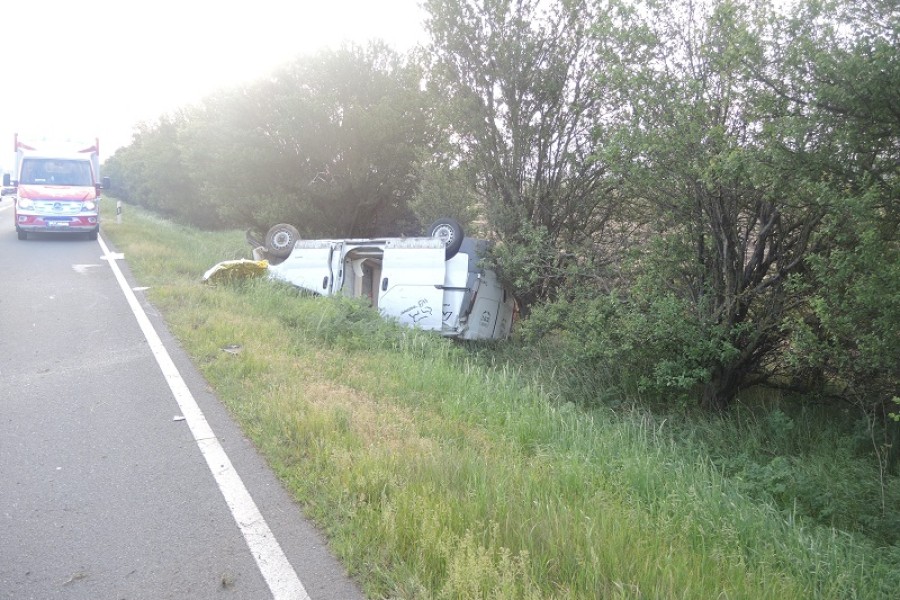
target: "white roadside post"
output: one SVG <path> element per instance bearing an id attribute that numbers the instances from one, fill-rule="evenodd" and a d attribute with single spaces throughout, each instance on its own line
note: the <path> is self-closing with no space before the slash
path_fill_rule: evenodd
<path id="1" fill-rule="evenodd" d="M 122 204 L 121 200 L 117 200 L 116 205 L 116 220 L 117 224 L 121 224 L 122 222 Z"/>

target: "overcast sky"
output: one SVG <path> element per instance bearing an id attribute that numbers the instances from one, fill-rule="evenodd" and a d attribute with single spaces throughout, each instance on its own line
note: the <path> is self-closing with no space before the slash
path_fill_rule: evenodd
<path id="1" fill-rule="evenodd" d="M 166 112 L 196 101 L 218 89 L 265 76 L 273 68 L 301 54 L 310 54 L 327 47 L 338 48 L 344 40 L 360 43 L 380 37 L 401 52 L 426 39 L 421 24 L 424 16 L 416 0 L 92 0 L 9 0 L 0 8 L 0 167 L 12 168 L 13 133 L 19 132 L 21 138 L 49 136 L 84 139 L 100 138 L 102 159 L 108 158 L 118 147 L 129 144 L 134 127 L 140 121 L 153 121 Z"/>

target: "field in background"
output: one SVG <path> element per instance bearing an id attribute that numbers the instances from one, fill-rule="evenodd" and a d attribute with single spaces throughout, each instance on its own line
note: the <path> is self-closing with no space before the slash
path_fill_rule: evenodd
<path id="1" fill-rule="evenodd" d="M 202 273 L 218 261 L 250 256 L 241 232 L 200 233 L 126 207 L 123 225 L 106 215 L 102 235 L 123 252 L 137 279 L 217 393 L 309 515 L 327 534 L 334 550 L 372 598 L 894 598 L 900 591 L 900 486 L 896 478 L 881 478 L 863 450 L 866 436 L 834 428 L 816 411 L 738 409 L 733 415 L 711 419 L 653 413 L 624 398 L 614 405 L 584 409 L 553 394 L 551 365 L 545 373 L 517 367 L 507 349 L 475 349 L 385 322 L 360 303 L 302 297 L 292 288 L 263 280 L 212 288 L 199 283 Z"/>

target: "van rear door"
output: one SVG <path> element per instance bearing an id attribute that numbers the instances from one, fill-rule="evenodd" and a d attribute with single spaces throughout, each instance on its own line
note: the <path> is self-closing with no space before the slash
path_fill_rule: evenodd
<path id="1" fill-rule="evenodd" d="M 445 275 L 445 260 L 446 252 L 442 242 L 436 238 L 414 238 L 405 240 L 388 240 L 384 250 L 378 306 L 382 314 L 396 318 L 403 324 L 440 332 L 442 326 L 443 287 Z"/>
<path id="2" fill-rule="evenodd" d="M 332 257 L 336 254 L 340 254 L 342 242 L 327 240 L 314 240 L 306 241 L 302 240 L 297 242 L 293 251 L 282 263 L 275 265 L 270 265 L 269 272 L 271 277 L 282 280 L 312 292 L 326 296 L 332 295 L 334 288 L 334 271 Z"/>

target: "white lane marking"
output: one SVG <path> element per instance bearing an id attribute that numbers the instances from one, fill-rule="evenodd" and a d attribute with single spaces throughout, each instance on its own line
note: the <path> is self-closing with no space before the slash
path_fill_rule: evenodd
<path id="1" fill-rule="evenodd" d="M 97 264 L 73 264 L 72 266 L 73 270 L 79 273 L 83 274 L 87 272 L 91 268 L 101 267 L 103 265 Z"/>
<path id="2" fill-rule="evenodd" d="M 309 600 L 309 596 L 214 433 L 136 297 L 128 285 L 119 267 L 102 238 L 98 237 L 99 243 L 129 304 L 200 450 L 203 455 L 232 514 L 275 600 Z"/>

